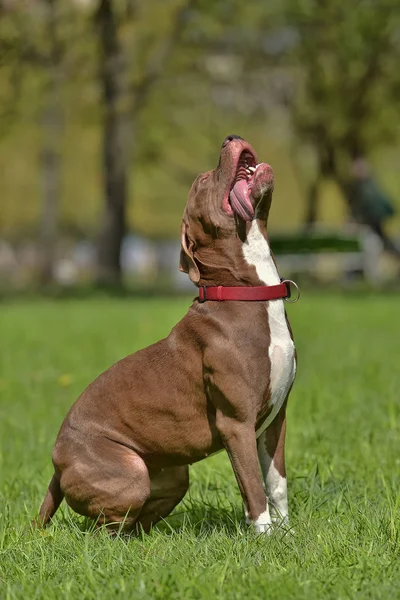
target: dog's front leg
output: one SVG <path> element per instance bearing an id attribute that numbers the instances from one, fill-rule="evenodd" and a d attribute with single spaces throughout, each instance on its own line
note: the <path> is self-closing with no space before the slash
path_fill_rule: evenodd
<path id="1" fill-rule="evenodd" d="M 230 459 L 244 503 L 246 514 L 246 522 L 254 526 L 255 530 L 260 533 L 269 531 L 272 523 L 259 469 L 254 423 L 243 423 L 217 412 L 216 425 Z"/>
<path id="2" fill-rule="evenodd" d="M 284 454 L 285 444 L 286 422 L 286 401 L 273 421 L 261 435 L 258 440 L 258 454 L 265 484 L 266 491 L 270 507 L 271 518 L 275 526 L 282 524 L 287 526 L 289 524 L 288 511 L 287 484 L 285 466 L 285 458 Z"/>

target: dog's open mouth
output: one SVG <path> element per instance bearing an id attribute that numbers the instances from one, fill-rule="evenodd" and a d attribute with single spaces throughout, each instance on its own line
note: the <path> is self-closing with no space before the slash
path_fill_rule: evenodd
<path id="1" fill-rule="evenodd" d="M 253 219 L 255 214 L 255 207 L 267 191 L 273 189 L 273 172 L 271 167 L 266 163 L 257 164 L 256 157 L 247 149 L 241 152 L 236 167 L 236 171 L 228 194 L 225 199 L 224 206 L 225 211 L 229 214 L 235 213 L 245 221 L 249 221 Z"/>
<path id="2" fill-rule="evenodd" d="M 254 215 L 254 208 L 250 196 L 252 184 L 257 167 L 256 161 L 253 155 L 247 151 L 244 151 L 240 156 L 237 167 L 236 175 L 229 193 L 229 202 L 234 212 L 235 212 L 242 218 L 247 221 L 252 219 Z"/>

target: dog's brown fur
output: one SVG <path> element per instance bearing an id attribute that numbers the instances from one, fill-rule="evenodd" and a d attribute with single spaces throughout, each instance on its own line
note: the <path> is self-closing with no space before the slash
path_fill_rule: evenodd
<path id="1" fill-rule="evenodd" d="M 259 469 L 255 430 L 270 412 L 270 335 L 265 302 L 199 302 L 195 300 L 185 317 L 175 326 L 168 337 L 121 360 L 97 378 L 76 401 L 62 424 L 53 452 L 54 473 L 37 522 L 43 526 L 53 516 L 63 498 L 77 513 L 90 517 L 112 529 L 135 530 L 140 526 L 147 530 L 160 519 L 167 516 L 186 493 L 189 484 L 188 465 L 225 448 L 229 455 L 244 502 L 249 521 L 255 522 L 266 509 L 267 502 Z M 262 285 L 253 266 L 247 264 L 241 251 L 250 224 L 223 210 L 222 203 L 232 184 L 239 155 L 246 149 L 256 154 L 245 141 L 234 137 L 226 142 L 221 151 L 220 163 L 215 170 L 199 175 L 192 186 L 182 222 L 181 241 L 181 267 L 197 285 Z M 278 472 L 284 477 L 285 403 L 263 436 L 262 441 Z M 260 187 L 257 211 L 260 229 L 266 237 L 265 225 L 272 196 L 272 185 L 265 186 L 261 180 L 253 185 Z"/>

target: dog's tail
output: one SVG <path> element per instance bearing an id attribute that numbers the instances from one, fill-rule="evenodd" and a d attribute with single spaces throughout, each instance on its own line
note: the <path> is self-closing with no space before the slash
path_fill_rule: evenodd
<path id="1" fill-rule="evenodd" d="M 33 528 L 40 528 L 46 526 L 50 520 L 55 514 L 63 499 L 64 495 L 61 489 L 59 476 L 55 472 L 50 482 L 48 489 L 37 518 L 32 523 Z"/>

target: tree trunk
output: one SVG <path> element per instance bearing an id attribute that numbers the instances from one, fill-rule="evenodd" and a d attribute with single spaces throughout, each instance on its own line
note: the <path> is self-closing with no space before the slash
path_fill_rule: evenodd
<path id="1" fill-rule="evenodd" d="M 314 180 L 308 190 L 306 202 L 306 208 L 304 222 L 305 229 L 311 230 L 316 224 L 318 217 L 320 194 L 320 187 L 323 180 L 327 178 L 331 178 L 335 179 L 337 169 L 336 165 L 335 154 L 333 148 L 329 142 L 324 128 L 319 128 L 319 142 L 316 148 L 318 155 L 318 159 L 317 172 Z"/>
<path id="2" fill-rule="evenodd" d="M 57 32 L 57 12 L 55 0 L 47 0 L 47 33 L 50 44 L 50 50 L 48 58 L 47 78 L 44 97 L 44 104 L 41 121 L 42 129 L 42 147 L 40 159 L 43 179 L 43 201 L 40 227 L 41 249 L 41 258 L 39 276 L 39 280 L 42 285 L 46 285 L 52 282 L 54 278 L 54 263 L 56 250 L 59 206 L 60 200 L 60 173 L 61 169 L 60 142 L 63 126 L 63 116 L 60 98 L 61 70 L 61 52 Z"/>
<path id="3" fill-rule="evenodd" d="M 304 225 L 306 229 L 312 229 L 317 221 L 318 212 L 320 179 L 319 174 L 314 181 L 309 187 L 306 201 L 306 209 L 304 221 Z"/>
<path id="4" fill-rule="evenodd" d="M 170 33 L 155 52 L 151 52 L 140 83 L 130 87 L 127 80 L 126 54 L 118 39 L 118 27 L 113 0 L 99 0 L 97 19 L 99 34 L 100 58 L 100 76 L 103 94 L 104 123 L 103 146 L 103 164 L 105 199 L 105 209 L 98 243 L 97 266 L 97 282 L 104 285 L 118 285 L 122 283 L 120 259 L 121 247 L 126 227 L 126 207 L 128 191 L 128 164 L 133 153 L 132 142 L 135 137 L 135 118 L 145 104 L 151 89 L 158 79 L 167 60 L 174 46 L 179 40 L 188 16 L 198 0 L 188 0 L 176 11 Z M 131 19 L 135 17 L 139 4 L 136 0 L 130 0 L 126 5 L 126 18 Z"/>
<path id="5" fill-rule="evenodd" d="M 125 67 L 122 50 L 118 38 L 118 28 L 113 10 L 113 0 L 100 0 L 97 16 L 99 31 L 100 59 L 100 76 L 102 89 L 104 114 L 103 133 L 103 175 L 105 199 L 105 207 L 98 241 L 97 256 L 97 282 L 104 285 L 121 285 L 121 246 L 126 227 L 127 175 L 127 151 L 126 134 L 127 114 L 122 105 L 125 100 L 122 87 L 122 83 L 125 77 Z"/>

